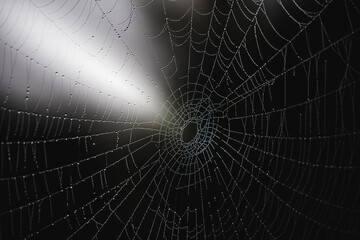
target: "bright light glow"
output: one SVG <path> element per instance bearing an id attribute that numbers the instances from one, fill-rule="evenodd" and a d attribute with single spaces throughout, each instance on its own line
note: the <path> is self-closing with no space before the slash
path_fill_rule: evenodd
<path id="1" fill-rule="evenodd" d="M 38 8 L 30 1 L 22 1 L 6 1 L 0 15 L 0 34 L 2 41 L 15 48 L 23 55 L 27 55 L 33 59 L 41 63 L 40 67 L 54 70 L 57 74 L 96 90 L 88 98 L 97 99 L 100 92 L 125 104 L 118 104 L 118 110 L 116 105 L 113 110 L 126 111 L 127 106 L 137 106 L 149 110 L 139 112 L 145 115 L 151 112 L 157 112 L 160 106 L 154 98 L 159 98 L 160 95 L 156 87 L 149 84 L 140 84 L 143 82 L 150 81 L 148 76 L 131 55 L 129 55 L 128 50 L 119 38 L 114 40 L 121 43 L 116 45 L 112 51 L 116 51 L 117 57 L 113 59 L 114 67 L 104 63 L 102 57 L 93 54 L 85 49 L 84 44 L 84 40 L 96 42 L 95 36 L 80 36 L 75 34 L 68 28 L 69 24 L 59 19 L 52 19 L 46 13 L 45 9 Z M 25 84 L 19 83 L 27 81 L 22 77 L 14 77 L 19 84 L 13 84 L 12 91 L 19 95 L 24 91 Z M 16 72 L 26 72 L 26 69 L 18 69 L 22 66 L 16 66 Z M 101 19 L 101 16 L 97 16 L 95 10 L 92 17 Z M 2 82 L 0 87 L 5 88 L 6 84 Z M 31 85 L 36 85 L 35 80 L 32 80 Z M 63 89 L 54 89 L 54 91 L 63 91 Z M 35 79 L 41 80 L 41 75 Z M 25 63 L 22 68 L 27 65 Z"/>

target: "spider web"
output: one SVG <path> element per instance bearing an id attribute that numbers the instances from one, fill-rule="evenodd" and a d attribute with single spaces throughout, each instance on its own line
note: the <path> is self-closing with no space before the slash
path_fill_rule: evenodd
<path id="1" fill-rule="evenodd" d="M 1 188 L 0 235 L 4 238 L 47 238 L 152 239 L 355 239 L 359 237 L 360 215 L 359 111 L 360 49 L 360 4 L 355 0 L 262 1 L 258 0 L 198 1 L 163 0 L 101 1 L 7 0 L 0 3 L 1 81 L 0 147 L 1 151 L 0 184 Z M 184 140 L 188 125 L 195 128 L 192 139 Z"/>

